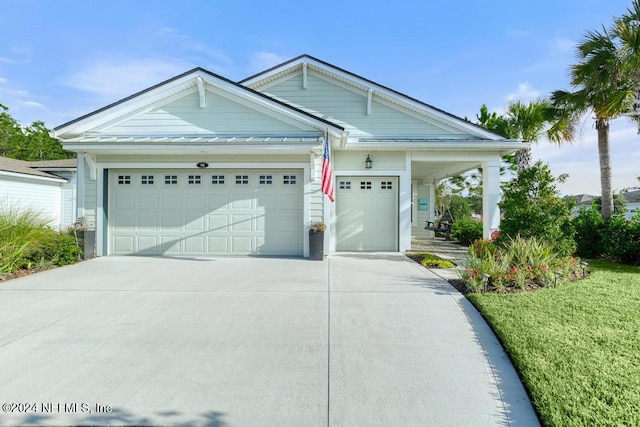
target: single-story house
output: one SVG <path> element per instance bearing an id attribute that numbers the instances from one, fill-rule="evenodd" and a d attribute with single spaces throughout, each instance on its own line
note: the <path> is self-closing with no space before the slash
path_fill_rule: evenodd
<path id="1" fill-rule="evenodd" d="M 524 147 L 520 141 L 510 140 L 432 106 L 311 56 L 304 55 L 237 82 L 198 67 L 55 128 L 52 135 L 61 141 L 65 149 L 78 153 L 78 217 L 85 217 L 96 232 L 97 255 L 163 254 L 168 255 L 265 255 L 308 256 L 308 232 L 311 222 L 324 221 L 328 227 L 325 233 L 325 251 L 407 251 L 413 239 L 434 236 L 423 225 L 434 217 L 434 185 L 443 178 L 479 167 L 483 168 L 484 234 L 487 238 L 499 225 L 500 157 Z M 331 202 L 321 190 L 324 136 L 330 141 L 335 202 Z"/>
<path id="2" fill-rule="evenodd" d="M 625 211 L 625 217 L 628 221 L 635 215 L 640 212 L 640 190 L 634 190 L 632 189 L 627 191 L 620 193 L 624 198 L 626 202 Z M 575 196 L 568 196 L 576 201 L 576 205 L 573 210 L 573 215 L 577 215 L 581 208 L 587 208 L 591 207 L 595 200 L 601 196 L 582 194 Z"/>
<path id="3" fill-rule="evenodd" d="M 76 217 L 76 159 L 52 160 L 31 162 L 2 157 L 0 157 L 0 208 L 30 209 L 41 214 L 53 228 L 62 229 L 74 224 Z"/>

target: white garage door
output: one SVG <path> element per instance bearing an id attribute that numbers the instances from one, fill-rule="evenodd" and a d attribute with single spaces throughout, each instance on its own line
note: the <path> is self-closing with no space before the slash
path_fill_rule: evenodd
<path id="1" fill-rule="evenodd" d="M 302 209 L 302 171 L 261 171 L 213 170 L 201 171 L 111 170 L 109 184 L 110 204 L 108 212 L 109 234 L 109 254 L 218 255 L 302 255 L 303 224 Z"/>
<path id="2" fill-rule="evenodd" d="M 397 177 L 352 177 L 338 176 L 336 180 L 336 222 L 337 250 L 366 251 L 397 251 L 398 207 Z"/>

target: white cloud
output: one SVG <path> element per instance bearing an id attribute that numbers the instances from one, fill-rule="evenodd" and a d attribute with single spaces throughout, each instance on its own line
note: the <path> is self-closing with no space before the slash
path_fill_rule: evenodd
<path id="1" fill-rule="evenodd" d="M 5 84 L 9 81 L 7 79 L 0 77 L 0 84 Z"/>
<path id="2" fill-rule="evenodd" d="M 44 108 L 44 105 L 34 101 L 26 101 L 22 104 L 28 107 L 37 108 Z"/>
<path id="3" fill-rule="evenodd" d="M 191 65 L 179 60 L 162 58 L 116 58 L 110 57 L 90 62 L 62 79 L 62 83 L 67 86 L 94 94 L 104 99 L 112 99 L 130 95 L 190 69 Z"/>
<path id="4" fill-rule="evenodd" d="M 518 100 L 525 102 L 536 99 L 540 97 L 540 92 L 532 87 L 527 81 L 523 83 L 519 83 L 517 91 L 511 93 L 506 96 L 506 100 L 510 102 Z"/>
<path id="5" fill-rule="evenodd" d="M 12 97 L 21 98 L 26 98 L 30 96 L 29 92 L 25 90 L 19 89 L 12 89 L 4 87 L 0 87 L 0 93 L 5 94 L 3 95 Z"/>
<path id="6" fill-rule="evenodd" d="M 572 40 L 566 38 L 558 37 L 551 42 L 556 51 L 567 52 L 569 52 L 574 50 L 576 46 L 576 43 Z"/>
<path id="7" fill-rule="evenodd" d="M 170 51 L 181 52 L 181 56 L 188 53 L 193 61 L 199 65 L 220 74 L 226 75 L 233 64 L 232 60 L 226 52 L 211 46 L 205 42 L 193 38 L 172 27 L 164 27 L 158 30 L 162 44 L 163 51 Z"/>
<path id="8" fill-rule="evenodd" d="M 251 56 L 249 61 L 250 72 L 257 72 L 265 70 L 282 63 L 291 58 L 287 57 L 272 52 L 264 51 L 259 52 L 254 52 Z"/>
<path id="9" fill-rule="evenodd" d="M 593 126 L 592 120 L 587 119 L 579 130 L 576 140 L 573 144 L 565 144 L 560 146 L 543 141 L 532 147 L 534 161 L 538 159 L 548 162 L 555 176 L 565 173 L 569 174 L 569 179 L 558 187 L 563 194 L 600 194 L 600 171 L 597 142 L 597 132 Z M 614 191 L 637 185 L 637 177 L 640 173 L 640 168 L 637 161 L 640 156 L 640 137 L 637 133 L 637 126 L 621 118 L 611 123 L 609 139 L 610 143 L 610 155 L 612 170 L 612 180 Z"/>

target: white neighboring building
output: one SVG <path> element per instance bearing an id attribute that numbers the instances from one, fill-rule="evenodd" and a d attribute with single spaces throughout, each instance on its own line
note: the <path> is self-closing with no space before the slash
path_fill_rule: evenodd
<path id="1" fill-rule="evenodd" d="M 636 214 L 640 213 L 640 190 L 636 190 L 634 191 L 630 191 L 623 193 L 621 193 L 624 197 L 627 203 L 626 208 L 626 214 L 625 216 L 628 221 Z"/>
<path id="2" fill-rule="evenodd" d="M 76 159 L 30 162 L 2 157 L 0 157 L 0 205 L 15 207 L 26 209 L 31 209 L 42 214 L 53 228 L 63 229 L 75 223 L 76 201 Z"/>

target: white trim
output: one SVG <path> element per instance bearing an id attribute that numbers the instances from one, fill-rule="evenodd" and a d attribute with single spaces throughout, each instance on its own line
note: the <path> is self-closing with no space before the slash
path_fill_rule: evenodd
<path id="1" fill-rule="evenodd" d="M 107 253 L 104 253 L 104 243 L 107 236 L 103 235 L 109 231 L 104 226 L 108 227 L 108 223 L 105 225 L 104 199 L 104 186 L 103 179 L 105 167 L 101 165 L 98 168 L 98 172 L 96 182 L 97 189 L 96 198 L 96 207 L 95 216 L 96 228 L 95 226 L 96 252 L 96 256 L 103 256 L 109 254 L 108 239 L 107 240 Z"/>
<path id="2" fill-rule="evenodd" d="M 302 88 L 306 90 L 308 86 L 307 69 L 307 65 L 308 64 L 304 63 L 302 65 L 302 71 L 303 81 Z"/>
<path id="3" fill-rule="evenodd" d="M 309 168 L 309 165 L 303 168 L 303 210 L 302 214 L 303 245 L 303 257 L 308 259 L 309 255 L 309 231 L 310 217 L 311 195 L 310 170 L 313 170 L 313 167 Z"/>
<path id="4" fill-rule="evenodd" d="M 209 162 L 209 167 L 203 169 L 197 168 L 195 160 L 190 162 L 175 162 L 167 163 L 155 162 L 151 163 L 137 162 L 108 162 L 100 163 L 100 167 L 104 169 L 183 169 L 187 170 L 191 169 L 205 171 L 219 169 L 304 169 L 309 168 L 309 163 L 293 162 L 289 163 L 285 162 L 270 163 L 256 162 L 243 163 L 233 162 Z"/>
<path id="5" fill-rule="evenodd" d="M 198 76 L 196 79 L 198 89 L 199 97 L 199 105 L 200 109 L 205 109 L 206 107 L 206 91 L 204 86 L 204 82 L 202 78 L 203 77 Z"/>
<path id="6" fill-rule="evenodd" d="M 85 169 L 84 153 L 77 153 L 77 163 L 76 186 L 76 202 L 77 206 L 76 211 L 76 219 L 78 218 L 85 217 L 84 183 Z"/>
<path id="7" fill-rule="evenodd" d="M 28 180 L 42 181 L 60 183 L 65 183 L 68 181 L 63 178 L 45 177 L 16 172 L 11 172 L 0 170 L 0 175 Z"/>
<path id="8" fill-rule="evenodd" d="M 89 168 L 89 176 L 90 180 L 94 181 L 96 180 L 97 168 L 97 164 L 96 157 L 94 154 L 90 154 L 86 153 L 85 155 L 85 159 Z"/>
<path id="9" fill-rule="evenodd" d="M 371 115 L 372 109 L 372 103 L 373 89 L 369 88 L 367 92 L 367 100 L 366 115 L 369 116 Z"/>

